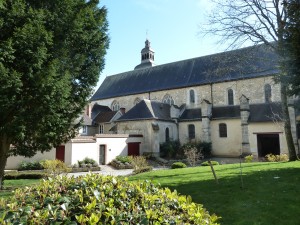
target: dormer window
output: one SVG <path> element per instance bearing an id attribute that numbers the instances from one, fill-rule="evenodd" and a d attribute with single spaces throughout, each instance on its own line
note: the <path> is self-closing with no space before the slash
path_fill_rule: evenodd
<path id="1" fill-rule="evenodd" d="M 85 125 L 83 126 L 82 127 L 82 134 L 87 134 L 87 126 Z"/>

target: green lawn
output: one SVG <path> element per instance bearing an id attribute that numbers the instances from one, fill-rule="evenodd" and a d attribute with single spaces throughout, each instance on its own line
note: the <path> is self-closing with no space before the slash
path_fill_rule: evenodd
<path id="1" fill-rule="evenodd" d="M 13 195 L 12 191 L 17 188 L 21 188 L 26 186 L 30 186 L 34 184 L 36 184 L 41 180 L 37 179 L 20 179 L 16 180 L 5 180 L 4 183 L 4 190 L 0 190 L 0 198 L 8 198 L 8 197 Z"/>
<path id="2" fill-rule="evenodd" d="M 275 163 L 258 163 L 242 164 L 243 183 L 244 187 L 242 188 L 240 164 L 233 164 L 214 166 L 220 184 L 215 183 L 210 167 L 199 167 L 182 169 L 154 171 L 130 177 L 129 180 L 150 180 L 155 183 L 159 183 L 164 187 L 168 187 L 184 195 L 191 195 L 194 202 L 203 204 L 208 211 L 222 217 L 219 222 L 222 224 L 234 225 L 239 224 L 248 225 L 256 225 L 260 224 L 267 225 L 273 225 L 280 224 L 291 225 L 300 224 L 300 161 L 295 162 Z"/>

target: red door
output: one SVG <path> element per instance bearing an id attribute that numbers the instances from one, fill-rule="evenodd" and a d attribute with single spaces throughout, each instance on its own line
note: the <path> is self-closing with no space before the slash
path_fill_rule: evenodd
<path id="1" fill-rule="evenodd" d="M 128 156 L 139 156 L 139 148 L 140 142 L 136 142 L 132 143 L 128 143 Z"/>
<path id="2" fill-rule="evenodd" d="M 60 146 L 56 148 L 56 159 L 60 160 L 60 161 L 64 162 L 65 158 L 65 146 Z"/>

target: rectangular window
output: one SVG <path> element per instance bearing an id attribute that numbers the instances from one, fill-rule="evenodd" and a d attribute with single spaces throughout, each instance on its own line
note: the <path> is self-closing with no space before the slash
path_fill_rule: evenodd
<path id="1" fill-rule="evenodd" d="M 195 139 L 195 126 L 193 124 L 189 124 L 188 127 L 188 135 L 189 139 Z"/>
<path id="2" fill-rule="evenodd" d="M 227 137 L 227 125 L 225 123 L 221 123 L 220 125 L 219 123 L 219 137 Z"/>
<path id="3" fill-rule="evenodd" d="M 87 134 L 87 126 L 82 126 L 82 134 Z"/>
<path id="4" fill-rule="evenodd" d="M 228 89 L 228 105 L 234 105 L 234 94 L 232 89 Z"/>
<path id="5" fill-rule="evenodd" d="M 99 133 L 102 134 L 104 133 L 104 125 L 99 125 Z"/>

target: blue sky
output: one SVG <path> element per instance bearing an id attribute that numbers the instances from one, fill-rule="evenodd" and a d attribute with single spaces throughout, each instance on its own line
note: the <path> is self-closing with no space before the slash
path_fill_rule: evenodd
<path id="1" fill-rule="evenodd" d="M 105 68 L 101 73 L 98 86 L 101 84 L 106 76 L 112 75 L 131 70 L 140 63 L 140 52 L 144 45 L 147 36 L 150 41 L 152 49 L 155 51 L 155 63 L 158 65 L 219 52 L 225 50 L 216 44 L 216 39 L 211 36 L 203 37 L 199 35 L 200 28 L 199 25 L 206 23 L 207 18 L 206 15 L 211 6 L 209 0 L 100 0 L 100 6 L 105 5 L 108 10 L 110 45 L 105 58 Z"/>

